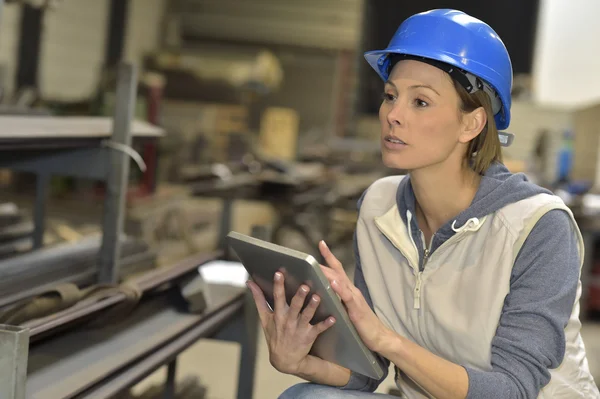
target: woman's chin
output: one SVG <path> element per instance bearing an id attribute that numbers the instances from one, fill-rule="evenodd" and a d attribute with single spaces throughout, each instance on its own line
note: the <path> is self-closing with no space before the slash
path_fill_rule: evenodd
<path id="1" fill-rule="evenodd" d="M 382 161 L 384 165 L 388 168 L 395 169 L 407 170 L 414 169 L 415 163 L 409 160 L 405 157 L 399 156 L 396 154 L 389 154 L 384 151 L 382 154 Z"/>

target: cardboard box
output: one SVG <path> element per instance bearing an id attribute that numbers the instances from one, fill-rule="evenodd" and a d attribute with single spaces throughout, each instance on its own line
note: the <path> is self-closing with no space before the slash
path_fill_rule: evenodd
<path id="1" fill-rule="evenodd" d="M 272 107 L 266 109 L 263 114 L 261 119 L 260 134 L 260 147 L 265 155 L 284 160 L 291 160 L 296 159 L 299 123 L 299 117 L 297 112 L 293 109 L 285 108 Z"/>

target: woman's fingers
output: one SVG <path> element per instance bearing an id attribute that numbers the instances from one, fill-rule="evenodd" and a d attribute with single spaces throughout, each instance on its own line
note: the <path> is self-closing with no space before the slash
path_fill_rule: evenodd
<path id="1" fill-rule="evenodd" d="M 266 328 L 271 312 L 269 308 L 266 300 L 262 291 L 257 284 L 251 281 L 247 281 L 247 285 L 251 292 L 256 305 L 261 322 L 262 327 Z"/>
<path id="2" fill-rule="evenodd" d="M 325 276 L 328 280 L 331 285 L 335 281 L 343 285 L 351 286 L 352 288 L 353 284 L 352 281 L 348 278 L 345 272 L 342 274 L 328 266 L 320 265 L 323 272 Z"/>
<path id="3" fill-rule="evenodd" d="M 278 314 L 282 315 L 286 311 L 287 305 L 284 282 L 284 277 L 282 273 L 276 272 L 274 276 L 274 286 L 273 290 L 274 304 L 274 311 L 276 315 Z"/>
<path id="4" fill-rule="evenodd" d="M 301 285 L 297 291 L 291 302 L 288 312 L 288 321 L 296 321 L 304 304 L 306 296 L 309 291 L 309 287 L 305 286 L 306 285 Z"/>
<path id="5" fill-rule="evenodd" d="M 313 333 L 315 338 L 322 333 L 334 325 L 335 321 L 335 318 L 331 316 L 332 317 L 329 317 L 325 320 L 317 324 L 313 327 Z"/>
<path id="6" fill-rule="evenodd" d="M 332 288 L 344 303 L 347 307 L 353 305 L 354 300 L 354 296 L 351 287 L 345 284 L 341 283 L 337 280 L 333 280 L 331 284 Z"/>
<path id="7" fill-rule="evenodd" d="M 341 262 L 335 257 L 328 247 L 324 241 L 320 241 L 319 246 L 320 251 L 326 262 L 328 266 L 340 275 L 344 277 L 349 280 Z"/>
<path id="8" fill-rule="evenodd" d="M 303 311 L 300 317 L 300 321 L 301 325 L 308 325 L 313 318 L 315 314 L 320 302 L 320 298 L 316 295 L 312 295 L 307 306 Z"/>
<path id="9" fill-rule="evenodd" d="M 338 273 L 330 267 L 322 265 L 320 265 L 322 271 L 327 279 L 328 279 L 330 283 L 338 277 Z"/>

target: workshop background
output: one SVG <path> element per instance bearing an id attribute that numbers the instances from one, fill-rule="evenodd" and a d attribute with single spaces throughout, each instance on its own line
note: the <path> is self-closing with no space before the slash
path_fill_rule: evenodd
<path id="1" fill-rule="evenodd" d="M 225 235 L 233 229 L 317 256 L 317 241 L 325 239 L 351 275 L 354 267 L 352 244 L 357 199 L 373 180 L 395 173 L 380 164 L 378 110 L 382 83 L 363 60 L 363 51 L 384 47 L 401 21 L 419 11 L 450 6 L 445 1 L 357 0 L 0 0 L 0 397 L 9 399 L 116 398 L 273 398 L 300 379 L 280 374 L 270 366 L 263 336 L 244 285 L 245 273 L 228 249 Z M 488 22 L 503 39 L 512 57 L 515 74 L 510 132 L 516 136 L 513 145 L 503 151 L 507 167 L 558 193 L 575 213 L 586 242 L 581 309 L 583 333 L 592 372 L 600 382 L 600 86 L 598 0 L 506 0 L 502 2 L 455 0 L 449 4 Z M 392 373 L 377 392 L 393 392 Z"/>

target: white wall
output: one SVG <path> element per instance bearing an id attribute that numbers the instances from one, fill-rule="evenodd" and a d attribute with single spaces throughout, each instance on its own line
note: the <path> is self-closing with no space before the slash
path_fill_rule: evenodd
<path id="1" fill-rule="evenodd" d="M 136 62 L 141 65 L 143 56 L 149 52 L 157 49 L 159 45 L 162 32 L 161 25 L 167 0 L 132 0 L 130 4 L 129 17 L 127 24 L 127 34 L 124 52 L 124 58 L 128 61 Z"/>
<path id="2" fill-rule="evenodd" d="M 15 4 L 4 5 L 2 9 L 2 15 L 0 21 L 0 63 L 5 69 L 6 73 L 4 77 L 6 85 L 5 88 L 8 93 L 12 93 L 16 77 L 18 49 L 18 44 L 20 25 L 20 6 Z"/>
<path id="3" fill-rule="evenodd" d="M 43 97 L 67 101 L 87 100 L 94 92 L 99 80 L 104 60 L 107 34 L 106 30 L 109 16 L 109 0 L 62 0 L 56 10 L 47 12 L 44 22 L 40 59 L 40 87 Z M 131 0 L 124 52 L 124 59 L 141 64 L 143 54 L 157 48 L 161 32 L 160 28 L 165 0 Z"/>
<path id="4" fill-rule="evenodd" d="M 537 41 L 535 46 L 533 79 L 535 100 L 543 104 L 572 107 L 590 104 L 600 100 L 600 24 L 597 19 L 600 12 L 600 0 L 540 0 Z"/>
<path id="5" fill-rule="evenodd" d="M 40 90 L 43 97 L 59 100 L 85 100 L 94 92 L 98 82 L 103 61 L 109 8 L 109 1 L 85 0 L 63 0 L 56 9 L 46 13 L 43 23 L 43 31 L 40 56 L 39 76 Z"/>

